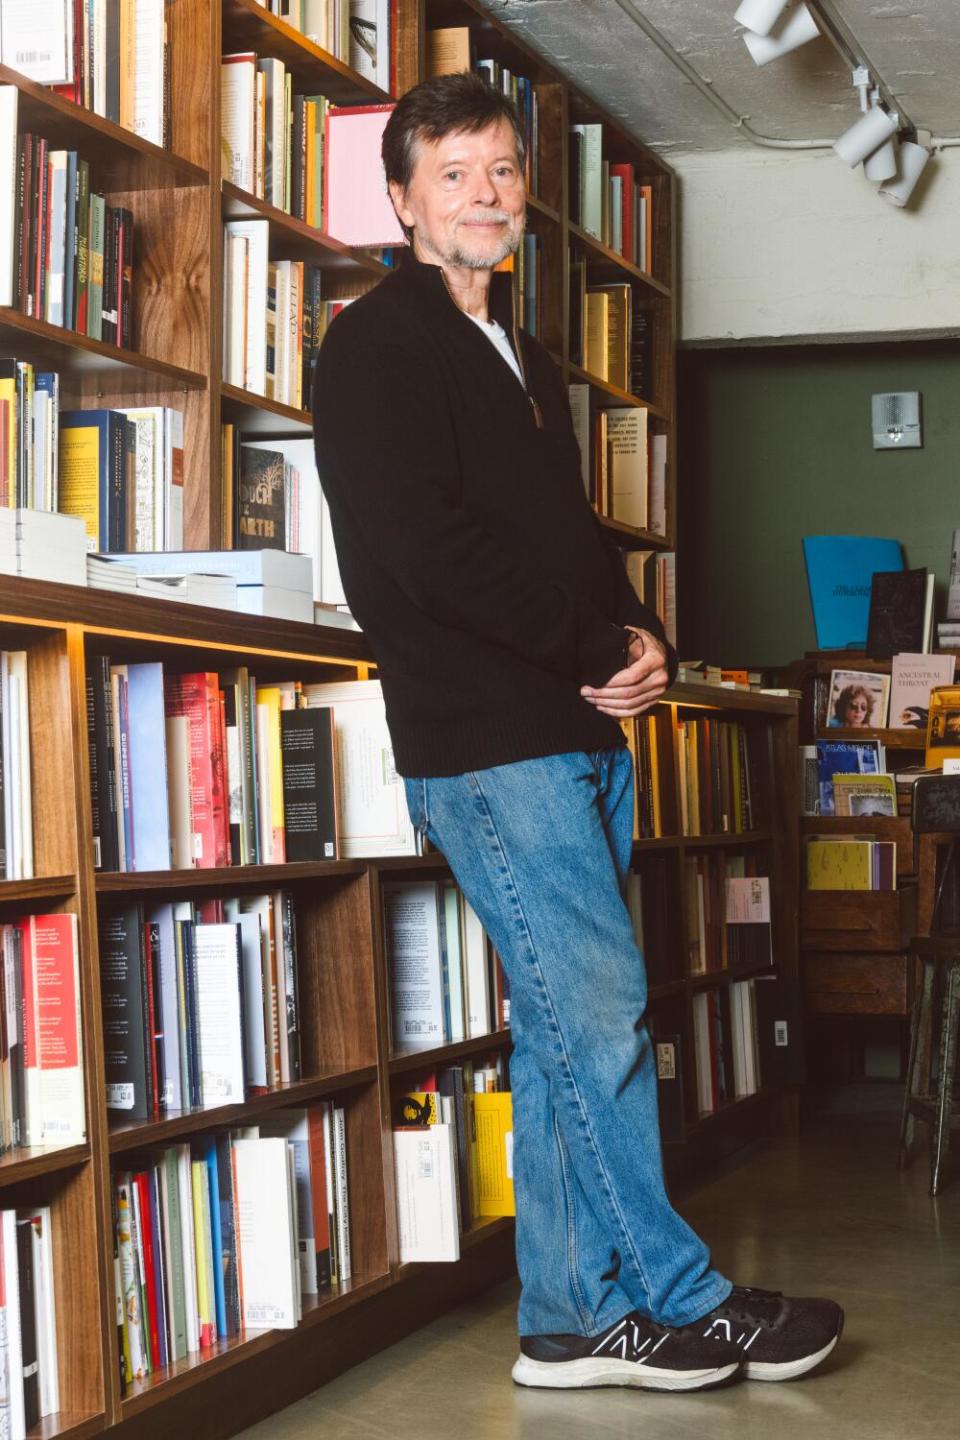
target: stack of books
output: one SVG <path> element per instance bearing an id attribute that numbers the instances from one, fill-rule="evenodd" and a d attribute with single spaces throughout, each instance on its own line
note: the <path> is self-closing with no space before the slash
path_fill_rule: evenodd
<path id="1" fill-rule="evenodd" d="M 680 784 L 681 831 L 684 835 L 694 836 L 751 831 L 756 825 L 752 795 L 750 737 L 747 728 L 739 722 L 704 717 L 677 720 L 677 760 Z"/>
<path id="2" fill-rule="evenodd" d="M 40 320 L 127 349 L 132 345 L 134 215 L 126 207 L 109 205 L 103 196 L 90 191 L 88 163 L 74 151 L 56 149 L 42 136 L 17 131 L 17 89 L 4 86 L 0 107 L 0 153 L 16 155 L 0 205 L 0 254 L 11 256 L 0 275 L 0 302 Z"/>
<path id="3" fill-rule="evenodd" d="M 127 409 L 96 409 L 59 412 L 59 509 L 66 514 L 79 516 L 84 522 L 91 552 L 121 552 L 179 549 L 183 543 L 183 412 L 165 406 L 146 406 Z"/>
<path id="4" fill-rule="evenodd" d="M 323 226 L 324 168 L 324 134 L 329 101 L 322 95 L 293 94 L 293 78 L 281 60 L 246 52 L 224 56 L 221 65 L 221 119 L 223 179 L 320 230 Z"/>
<path id="5" fill-rule="evenodd" d="M 623 523 L 661 535 L 666 535 L 666 480 L 668 456 L 667 435 L 651 429 L 649 411 L 639 407 L 614 407 L 591 410 L 589 383 L 575 383 L 568 386 L 571 412 L 581 455 L 581 469 L 585 490 L 597 513 Z"/>
<path id="6" fill-rule="evenodd" d="M 653 270 L 653 186 L 642 183 L 632 163 L 612 163 L 603 157 L 604 140 L 602 124 L 574 124 L 570 129 L 570 220 L 645 272 Z"/>
<path id="7" fill-rule="evenodd" d="M 588 284 L 587 262 L 570 259 L 570 360 L 598 380 L 641 398 L 653 399 L 652 315 L 648 307 L 635 303 L 632 285 L 628 283 Z"/>
<path id="8" fill-rule="evenodd" d="M 757 863 L 754 857 L 716 853 L 684 856 L 682 877 L 688 951 L 688 974 L 699 975 L 747 968 L 756 969 L 771 964 L 770 877 L 757 874 Z"/>
<path id="9" fill-rule="evenodd" d="M 60 1146 L 81 1144 L 86 1139 L 78 956 L 77 919 L 73 913 L 32 914 L 0 925 L 0 949 L 2 953 L 0 1016 L 3 1023 L 4 1039 L 0 1068 L 0 1146 L 4 1150 L 37 1145 Z"/>
<path id="10" fill-rule="evenodd" d="M 722 991 L 714 989 L 698 992 L 693 997 L 693 1019 L 698 1108 L 701 1115 L 713 1113 L 727 1104 L 757 1092 L 761 1084 L 756 1003 L 756 981 L 744 980 L 730 985 L 728 1018 L 725 1023 Z"/>
<path id="11" fill-rule="evenodd" d="M 806 847 L 806 880 L 808 890 L 844 890 L 867 891 L 896 889 L 896 841 L 877 841 L 862 837 L 809 837 Z"/>
<path id="12" fill-rule="evenodd" d="M 383 884 L 386 942 L 392 1001 L 392 1039 L 396 1048 L 429 1048 L 491 1033 L 509 1026 L 509 986 L 501 962 L 474 910 L 453 881 L 397 882 Z"/>
<path id="13" fill-rule="evenodd" d="M 301 1078 L 297 946 L 293 898 L 285 891 L 192 903 L 186 900 L 148 905 L 136 902 L 106 913 L 101 930 L 101 985 L 104 1019 L 107 1109 L 124 1120 L 154 1120 L 167 1114 L 241 1103 L 247 1098 Z"/>
<path id="14" fill-rule="evenodd" d="M 222 450 L 224 509 L 224 535 L 231 538 L 234 548 L 241 550 L 277 549 L 311 557 L 313 572 L 313 600 L 320 605 L 346 606 L 346 598 L 342 586 L 329 511 L 316 467 L 313 441 L 309 439 L 259 441 L 243 441 L 237 426 L 226 424 L 222 427 Z"/>
<path id="15" fill-rule="evenodd" d="M 297 680 L 260 682 L 243 666 L 221 672 L 168 673 L 159 662 L 112 664 L 109 655 L 93 656 L 86 681 L 95 868 L 111 871 L 186 869 L 418 853 L 401 780 L 396 774 L 379 681 L 303 684 Z"/>
<path id="16" fill-rule="evenodd" d="M 117 1172 L 112 1179 L 118 1283 L 118 1333 L 123 1389 L 193 1353 L 211 1349 L 218 1343 L 255 1330 L 296 1327 L 302 1317 L 304 1297 L 351 1278 L 345 1111 L 329 1101 L 305 1109 L 276 1111 L 259 1125 L 165 1148 L 142 1169 Z"/>
<path id="17" fill-rule="evenodd" d="M 4 1378 L 3 1410 L 4 1432 L 14 1440 L 21 1440 L 47 1416 L 53 1416 L 61 1409 L 57 1352 L 56 1295 L 50 1206 L 0 1210 L 0 1370 Z"/>
<path id="18" fill-rule="evenodd" d="M 223 303 L 224 309 L 223 376 L 226 383 L 302 411 L 309 398 L 311 372 L 318 348 L 335 307 L 321 299 L 321 269 L 296 260 L 269 260 L 269 222 L 264 220 L 228 220 L 224 227 Z"/>
<path id="19" fill-rule="evenodd" d="M 36 371 L 32 363 L 10 356 L 0 358 L 0 507 L 25 507 L 54 512 L 58 507 L 59 374 L 54 371 Z"/>
<path id="20" fill-rule="evenodd" d="M 82 586 L 86 584 L 87 537 L 84 523 L 80 518 L 43 510 L 0 508 L 0 572 L 35 579 Z"/>
<path id="21" fill-rule="evenodd" d="M 257 549 L 246 550 L 119 553 L 113 563 L 137 575 L 137 589 L 152 595 L 237 610 L 243 613 L 267 615 L 309 623 L 313 621 L 313 578 L 315 562 L 313 556 L 287 553 L 282 549 Z"/>
<path id="22" fill-rule="evenodd" d="M 4 1 L 2 8 L 2 61 L 38 83 L 50 85 L 58 94 L 160 146 L 168 145 L 169 83 L 172 59 L 168 37 L 165 0 L 120 0 L 112 7 L 109 0 L 54 0 L 38 14 L 34 7 Z M 43 44 L 38 43 L 38 26 L 42 27 Z"/>

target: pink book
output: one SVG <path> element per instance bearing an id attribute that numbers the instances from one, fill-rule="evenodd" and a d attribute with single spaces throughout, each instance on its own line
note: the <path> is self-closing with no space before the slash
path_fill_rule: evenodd
<path id="1" fill-rule="evenodd" d="M 350 246 L 391 246 L 404 244 L 404 236 L 387 191 L 380 152 L 383 132 L 394 105 L 384 104 L 346 108 L 331 107 L 327 112 L 324 157 L 324 229 L 330 236 Z"/>

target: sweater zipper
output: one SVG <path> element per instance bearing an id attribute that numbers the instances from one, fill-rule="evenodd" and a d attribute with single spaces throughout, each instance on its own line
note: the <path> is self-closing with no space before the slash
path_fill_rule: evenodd
<path id="1" fill-rule="evenodd" d="M 513 343 L 522 379 L 521 380 L 525 394 L 531 406 L 536 427 L 540 430 L 544 428 L 543 416 L 541 408 L 538 402 L 531 392 L 529 387 L 523 353 L 520 342 L 513 294 L 511 290 L 511 312 Z M 446 290 L 452 303 L 460 309 L 451 291 L 442 267 L 438 267 Z"/>

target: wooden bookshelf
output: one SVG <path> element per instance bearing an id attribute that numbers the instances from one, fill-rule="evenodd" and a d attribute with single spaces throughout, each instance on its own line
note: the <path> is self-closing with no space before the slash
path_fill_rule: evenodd
<path id="1" fill-rule="evenodd" d="M 367 676 L 372 657 L 358 632 L 175 604 L 155 599 L 0 577 L 0 644 L 29 650 L 36 879 L 0 884 L 2 914 L 67 908 L 78 915 L 88 1138 L 84 1146 L 0 1157 L 4 1204 L 43 1202 L 52 1205 L 62 1411 L 31 1432 L 30 1440 L 81 1439 L 109 1430 L 130 1440 L 165 1440 L 171 1432 L 217 1440 L 257 1420 L 513 1269 L 513 1221 L 496 1219 L 471 1227 L 457 1266 L 400 1266 L 390 1137 L 392 1094 L 421 1067 L 509 1051 L 508 1030 L 416 1054 L 391 1051 L 382 895 L 384 878 L 449 873 L 441 855 L 179 872 L 100 874 L 92 866 L 85 676 L 92 655 L 161 660 L 180 670 L 247 664 L 260 676 L 339 679 Z M 164 150 L 0 66 L 0 82 L 18 89 L 20 125 L 89 160 L 92 188 L 132 210 L 136 221 L 131 349 L 120 349 L 0 308 L 0 341 L 5 352 L 59 371 L 64 408 L 165 403 L 184 413 L 184 542 L 189 549 L 217 548 L 221 543 L 220 426 L 228 420 L 256 437 L 307 435 L 312 416 L 221 382 L 223 220 L 251 216 L 269 221 L 272 255 L 319 264 L 328 296 L 355 294 L 382 278 L 383 264 L 220 180 L 220 54 L 248 49 L 283 60 L 302 93 L 323 93 L 338 104 L 379 103 L 390 98 L 253 0 L 182 0 L 169 8 L 171 145 Z M 308 1304 L 297 1331 L 254 1332 L 179 1362 L 121 1395 L 118 1373 L 110 1174 L 139 1153 L 319 1096 L 334 1096 L 346 1106 L 355 1279 Z M 672 170 L 473 0 L 398 0 L 398 92 L 423 78 L 426 28 L 464 23 L 474 30 L 478 53 L 495 55 L 535 83 L 540 106 L 539 183 L 527 215 L 542 244 L 542 339 L 567 382 L 588 383 L 593 408 L 630 405 L 648 410 L 652 428 L 669 437 L 665 536 L 603 519 L 604 530 L 626 549 L 673 550 L 677 541 L 675 388 L 676 276 L 675 182 Z M 291 889 L 301 938 L 304 1079 L 229 1109 L 182 1113 L 140 1126 L 107 1122 L 98 942 L 104 914 L 137 896 L 228 895 L 267 886 Z M 637 867 L 663 866 L 675 894 L 685 854 L 708 849 L 762 851 L 776 881 L 774 933 L 778 969 L 795 973 L 796 831 L 783 820 L 788 790 L 775 777 L 794 774 L 795 708 L 789 702 L 689 688 L 673 691 L 659 709 L 667 744 L 679 714 L 699 708 L 747 718 L 757 734 L 765 812 L 760 829 L 743 836 L 664 837 L 635 845 Z M 647 275 L 569 222 L 568 126 L 578 120 L 603 120 L 612 158 L 632 160 L 655 194 L 654 269 Z M 570 252 L 586 259 L 591 277 L 625 277 L 654 318 L 651 399 L 625 393 L 570 363 Z M 686 936 L 677 927 L 669 977 L 651 987 L 651 1009 L 683 1036 L 689 1143 L 672 1148 L 672 1173 L 731 1149 L 770 1123 L 781 1097 L 767 1092 L 703 1120 L 693 1112 L 691 998 L 702 978 L 685 974 Z"/>

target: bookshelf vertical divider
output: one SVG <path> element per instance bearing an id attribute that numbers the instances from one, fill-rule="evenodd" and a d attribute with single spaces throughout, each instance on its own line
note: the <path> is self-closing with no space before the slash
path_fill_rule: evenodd
<path id="1" fill-rule="evenodd" d="M 511 1220 L 480 1222 L 465 1235 L 458 1265 L 400 1265 L 391 1132 L 396 1088 L 416 1073 L 410 1057 L 392 1051 L 382 888 L 385 879 L 448 874 L 441 857 L 340 861 L 279 877 L 272 866 L 146 877 L 101 875 L 93 866 L 85 675 L 93 651 L 201 668 L 261 663 L 275 676 L 287 664 L 317 678 L 367 677 L 373 659 L 356 633 L 223 613 L 0 576 L 0 642 L 29 650 L 37 881 L 0 883 L 0 911 L 10 919 L 25 909 L 68 908 L 78 915 L 88 1141 L 67 1152 L 0 1156 L 4 1204 L 47 1202 L 53 1207 L 62 1411 L 39 1426 L 30 1440 L 90 1436 L 108 1429 L 130 1440 L 164 1440 L 177 1430 L 218 1440 L 276 1409 L 513 1269 Z M 201 1112 L 144 1127 L 107 1126 L 98 924 L 102 905 L 149 894 L 222 894 L 289 884 L 302 937 L 304 1075 L 290 1104 L 336 1094 L 347 1108 L 356 1273 L 353 1281 L 310 1304 L 297 1331 L 256 1332 L 177 1362 L 121 1397 L 116 1332 L 111 1168 L 148 1147 L 210 1131 L 218 1112 Z M 184 411 L 184 536 L 187 549 L 221 546 L 221 419 L 264 437 L 307 434 L 310 416 L 221 384 L 223 216 L 268 212 L 273 237 L 323 265 L 326 297 L 356 295 L 384 273 L 379 264 L 227 187 L 220 180 L 220 54 L 242 48 L 286 59 L 304 93 L 330 91 L 340 103 L 371 101 L 373 87 L 251 0 L 174 0 L 169 6 L 171 128 L 169 152 L 159 149 L 2 68 L 0 80 L 20 89 L 22 126 L 71 147 L 91 162 L 91 183 L 135 213 L 136 231 L 132 350 L 121 351 L 0 308 L 0 342 L 7 352 L 59 370 L 65 407 L 166 404 Z M 677 526 L 675 405 L 676 251 L 675 181 L 671 169 L 473 0 L 398 0 L 397 73 L 400 94 L 424 76 L 427 28 L 467 25 L 480 55 L 492 53 L 536 85 L 540 110 L 538 194 L 531 196 L 528 222 L 542 240 L 541 337 L 567 380 L 588 384 L 592 409 L 632 404 L 648 407 L 652 426 L 669 436 L 665 536 L 602 520 L 619 545 L 649 551 L 673 551 Z M 697 707 L 749 723 L 764 754 L 759 777 L 767 814 L 763 837 L 745 839 L 766 849 L 773 890 L 774 938 L 783 973 L 796 973 L 797 856 L 791 783 L 795 770 L 796 716 L 790 703 L 703 689 L 673 691 L 657 711 L 666 770 L 664 838 L 636 845 L 634 865 L 661 867 L 676 899 L 690 842 L 681 833 L 674 739 L 679 711 Z M 655 194 L 654 274 L 646 275 L 569 222 L 569 125 L 601 120 L 615 159 L 630 160 Z M 599 278 L 627 281 L 654 319 L 652 398 L 626 395 L 588 375 L 571 360 L 571 252 Z M 691 983 L 681 905 L 671 930 L 672 981 L 650 1007 L 666 1006 L 683 1039 L 688 1085 L 689 1140 L 666 1157 L 675 1172 L 761 1132 L 774 1107 L 732 1104 L 706 1121 L 693 1115 Z M 425 1068 L 507 1049 L 507 1031 L 423 1053 Z M 274 1093 L 235 1108 L 219 1124 L 250 1123 L 284 1097 Z"/>

